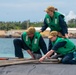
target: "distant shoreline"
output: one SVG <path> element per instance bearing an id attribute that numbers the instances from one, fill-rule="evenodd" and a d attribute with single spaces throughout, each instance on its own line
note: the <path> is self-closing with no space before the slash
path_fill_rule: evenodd
<path id="1" fill-rule="evenodd" d="M 0 30 L 0 38 L 20 38 L 22 33 L 26 30 L 11 30 L 7 31 L 3 30 Z M 68 30 L 69 38 L 73 38 L 76 39 L 76 28 L 68 28 Z M 51 29 L 47 28 L 48 29 L 41 33 L 41 35 L 45 38 L 47 38 L 49 34 L 50 30 Z M 41 27 L 35 27 L 36 30 L 39 31 Z"/>
<path id="2" fill-rule="evenodd" d="M 1 38 L 22 38 L 20 37 L 16 37 L 18 36 L 14 37 L 8 37 L 10 36 L 6 37 L 0 37 Z M 76 39 L 76 37 L 69 37 L 69 39 Z M 44 37 L 42 38 L 48 39 L 48 37 Z"/>

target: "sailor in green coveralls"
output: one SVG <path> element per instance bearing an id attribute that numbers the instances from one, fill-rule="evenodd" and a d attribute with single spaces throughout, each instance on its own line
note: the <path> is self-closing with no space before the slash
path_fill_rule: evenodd
<path id="1" fill-rule="evenodd" d="M 58 37 L 58 32 L 57 31 L 53 31 L 51 32 L 50 33 L 50 34 L 48 38 L 52 41 L 52 49 L 50 49 L 50 51 L 46 53 L 43 57 L 38 60 L 41 62 L 47 57 L 48 59 L 50 56 L 51 55 L 55 52 L 58 54 L 60 54 L 60 56 L 58 56 L 62 58 L 62 61 L 60 61 L 64 64 L 76 64 L 76 60 L 73 60 L 74 56 L 74 52 L 76 51 L 76 48 L 73 42 L 72 42 L 67 38 L 62 38 Z"/>
<path id="2" fill-rule="evenodd" d="M 41 32 L 45 31 L 49 26 L 51 32 L 52 31 L 57 31 L 59 36 L 63 37 L 68 38 L 68 32 L 67 25 L 64 19 L 64 15 L 60 13 L 57 11 L 56 10 L 53 6 L 48 6 L 45 11 L 46 13 L 44 20 L 44 24 L 39 32 Z M 48 52 L 50 49 L 49 48 L 51 44 L 51 41 L 49 40 Z"/>
<path id="3" fill-rule="evenodd" d="M 45 54 L 47 53 L 47 48 L 43 38 L 42 37 L 38 31 L 37 33 L 34 27 L 29 27 L 24 33 L 23 31 L 22 38 L 20 39 L 14 39 L 15 55 L 16 57 L 23 58 L 24 57 L 22 51 L 22 49 L 26 50 L 30 55 L 33 59 L 39 59 L 42 55 L 41 51 L 39 50 L 41 49 L 44 55 Z"/>

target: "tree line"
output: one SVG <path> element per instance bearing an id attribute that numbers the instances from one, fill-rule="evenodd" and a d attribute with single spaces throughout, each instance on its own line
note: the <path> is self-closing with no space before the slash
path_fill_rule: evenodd
<path id="1" fill-rule="evenodd" d="M 17 30 L 22 29 L 26 29 L 31 26 L 38 27 L 39 27 L 43 26 L 43 22 L 30 22 L 30 20 L 26 21 L 20 22 L 22 21 L 16 22 L 6 22 L 0 21 L 0 30 L 8 30 L 6 31 L 13 29 Z M 68 28 L 76 28 L 76 19 L 72 19 L 68 21 L 67 24 Z"/>

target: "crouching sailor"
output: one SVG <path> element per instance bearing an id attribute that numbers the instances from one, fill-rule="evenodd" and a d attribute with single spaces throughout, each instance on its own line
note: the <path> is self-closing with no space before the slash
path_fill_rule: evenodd
<path id="1" fill-rule="evenodd" d="M 48 58 L 55 52 L 58 54 L 60 54 L 59 58 L 60 56 L 62 58 L 61 62 L 64 64 L 76 64 L 76 60 L 74 60 L 74 53 L 76 49 L 76 48 L 73 42 L 72 42 L 67 38 L 62 38 L 58 37 L 58 32 L 57 31 L 53 31 L 49 33 L 51 34 L 47 37 L 52 41 L 52 49 L 44 55 L 44 56 L 39 59 L 40 63 L 41 62 L 47 57 Z"/>
<path id="2" fill-rule="evenodd" d="M 29 53 L 27 54 L 31 54 L 29 55 L 34 59 L 40 59 L 38 58 L 42 57 L 42 53 L 43 52 L 43 54 L 46 54 L 47 52 L 47 48 L 43 38 L 42 37 L 38 31 L 37 33 L 34 27 L 29 27 L 24 33 L 23 31 L 22 38 L 20 39 L 14 39 L 15 55 L 16 57 L 20 58 L 24 58 L 22 51 L 23 48 L 25 50 Z M 42 51 L 42 52 L 40 51 L 41 48 Z"/>

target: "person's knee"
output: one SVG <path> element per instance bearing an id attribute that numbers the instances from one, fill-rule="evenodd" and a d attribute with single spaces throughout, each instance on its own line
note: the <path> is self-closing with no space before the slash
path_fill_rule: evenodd
<path id="1" fill-rule="evenodd" d="M 13 42 L 14 43 L 18 40 L 16 39 L 14 39 Z"/>
<path id="2" fill-rule="evenodd" d="M 15 44 L 19 42 L 21 40 L 17 39 L 14 39 L 13 42 Z"/>
<path id="3" fill-rule="evenodd" d="M 66 59 L 62 59 L 62 63 L 64 64 L 68 64 L 68 61 L 70 60 Z"/>
<path id="4" fill-rule="evenodd" d="M 33 53 L 35 59 L 39 59 L 43 56 L 41 54 L 37 54 Z"/>

